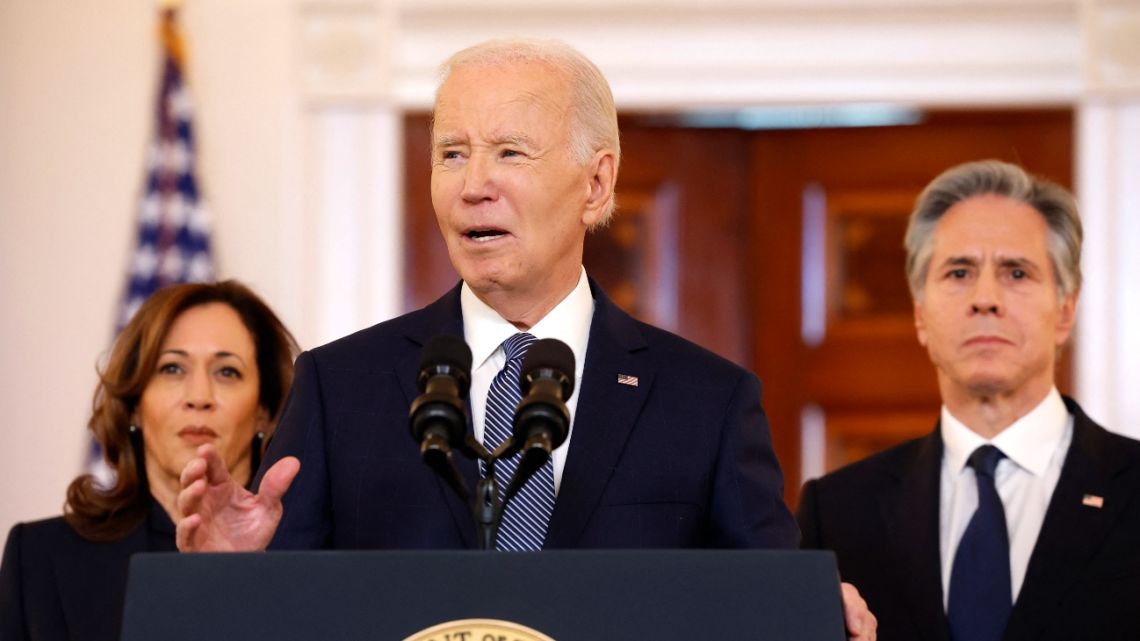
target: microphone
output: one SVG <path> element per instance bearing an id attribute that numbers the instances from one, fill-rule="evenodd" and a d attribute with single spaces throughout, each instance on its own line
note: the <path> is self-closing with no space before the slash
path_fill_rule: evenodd
<path id="1" fill-rule="evenodd" d="M 417 383 L 421 394 L 412 403 L 409 414 L 411 435 L 420 446 L 421 454 L 427 464 L 438 472 L 462 495 L 467 495 L 466 484 L 451 459 L 451 449 L 463 447 L 467 430 L 467 414 L 463 398 L 469 390 L 472 356 L 469 348 L 460 337 L 448 335 L 439 335 L 431 339 L 423 349 Z"/>
<path id="2" fill-rule="evenodd" d="M 569 431 L 570 415 L 565 403 L 574 391 L 575 358 L 571 349 L 564 343 L 556 339 L 541 339 L 532 344 L 526 353 L 521 369 L 520 386 L 523 397 L 516 410 L 512 428 L 512 445 L 501 457 L 508 457 L 521 450 L 524 454 L 505 496 L 512 497 L 531 475 L 546 463 L 552 451 L 565 441 Z"/>

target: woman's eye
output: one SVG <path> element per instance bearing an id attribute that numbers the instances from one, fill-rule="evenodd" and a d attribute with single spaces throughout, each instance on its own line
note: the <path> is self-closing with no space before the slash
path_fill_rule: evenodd
<path id="1" fill-rule="evenodd" d="M 222 368 L 218 371 L 223 377 L 230 378 L 240 379 L 242 376 L 241 372 L 235 368 L 227 366 Z"/>
<path id="2" fill-rule="evenodd" d="M 967 274 L 967 269 L 957 269 L 949 271 L 949 277 L 955 279 L 962 279 L 966 278 Z"/>
<path id="3" fill-rule="evenodd" d="M 175 363 L 166 363 L 159 366 L 158 372 L 164 374 L 176 374 L 181 372 L 182 370 L 181 366 Z"/>

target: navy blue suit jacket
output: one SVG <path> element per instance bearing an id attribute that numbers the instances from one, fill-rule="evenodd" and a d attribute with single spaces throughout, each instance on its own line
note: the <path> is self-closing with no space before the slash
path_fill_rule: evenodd
<path id="1" fill-rule="evenodd" d="M 675 548 L 710 547 L 789 548 L 798 544 L 798 529 L 782 499 L 782 478 L 761 404 L 759 379 L 745 370 L 681 338 L 635 320 L 617 308 L 591 280 L 595 304 L 583 377 L 568 457 L 545 544 L 545 548 Z M 476 532 L 470 509 L 422 461 L 408 428 L 409 405 L 418 394 L 415 382 L 423 345 L 436 334 L 464 335 L 458 286 L 432 305 L 303 353 L 297 360 L 295 382 L 261 470 L 289 454 L 301 459 L 301 471 L 284 498 L 284 517 L 270 547 L 292 549 L 337 548 L 342 549 L 475 548 Z M 470 487 L 474 487 L 478 467 L 457 454 Z M 637 377 L 637 386 L 617 383 L 621 374 Z"/>
<path id="2" fill-rule="evenodd" d="M 1004 640 L 1107 641 L 1140 639 L 1140 442 L 1107 431 L 1088 418 L 1074 400 L 1064 399 L 1075 421 L 1073 438 L 1027 568 L 1026 575 L 1004 635 Z M 855 585 L 878 620 L 878 638 L 883 641 L 949 641 L 949 627 L 943 606 L 939 537 L 940 474 L 943 446 L 938 430 L 805 484 L 798 512 L 805 547 L 835 550 L 842 579 Z M 1085 505 L 1085 495 L 1103 497 L 1103 507 Z"/>

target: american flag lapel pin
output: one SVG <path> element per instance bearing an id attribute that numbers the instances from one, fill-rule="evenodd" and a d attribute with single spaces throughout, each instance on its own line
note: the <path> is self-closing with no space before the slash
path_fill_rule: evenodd
<path id="1" fill-rule="evenodd" d="M 1101 496 L 1089 494 L 1084 494 L 1082 500 L 1083 505 L 1099 509 L 1104 507 L 1104 498 Z"/>
<path id="2" fill-rule="evenodd" d="M 620 374 L 620 372 L 617 376 L 617 382 L 620 384 L 627 385 L 633 387 L 637 387 L 639 383 L 638 377 L 626 374 Z"/>

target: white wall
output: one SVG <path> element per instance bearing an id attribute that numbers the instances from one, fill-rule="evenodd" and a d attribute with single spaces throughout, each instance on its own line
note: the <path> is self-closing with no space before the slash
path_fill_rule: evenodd
<path id="1" fill-rule="evenodd" d="M 152 39 L 153 17 L 139 2 L 89 3 L 23 0 L 0 2 L 0 346 L 0 403 L 5 417 L 0 435 L 0 526 L 5 529 L 15 520 L 59 513 L 67 483 L 79 468 L 97 356 L 107 345 L 125 269 L 133 202 L 140 185 L 146 131 L 144 127 L 156 66 Z"/>
<path id="2" fill-rule="evenodd" d="M 461 46 L 495 35 L 561 36 L 593 57 L 608 75 L 622 107 L 668 108 L 872 100 L 917 104 L 1071 104 L 1081 109 L 1078 172 L 1089 235 L 1086 278 L 1097 285 L 1082 311 L 1077 383 L 1094 417 L 1140 436 L 1140 404 L 1125 386 L 1140 368 L 1133 327 L 1140 327 L 1140 301 L 1125 274 L 1136 273 L 1135 215 L 1140 63 L 1129 43 L 1140 42 L 1140 7 L 1124 0 L 629 0 L 368 0 L 185 0 L 184 29 L 189 43 L 190 87 L 198 107 L 199 179 L 213 215 L 220 276 L 245 279 L 276 308 L 307 347 L 396 313 L 400 288 L 400 112 L 429 105 L 435 64 Z M 96 359 L 106 349 L 125 270 L 157 72 L 154 4 L 144 1 L 0 0 L 0 403 L 0 538 L 14 521 L 59 514 L 66 484 L 80 469 Z M 1104 25 L 1124 25 L 1125 33 L 1104 33 Z"/>

